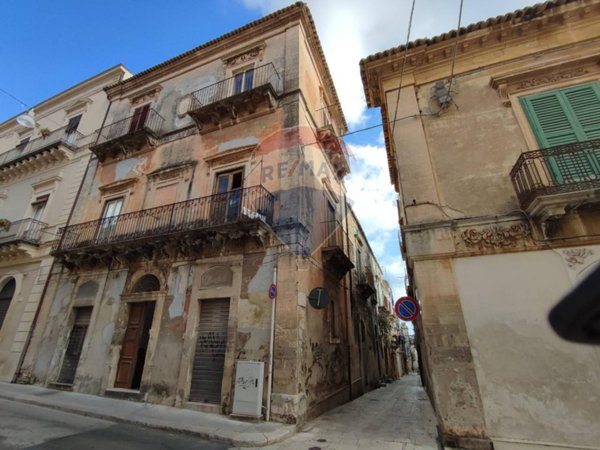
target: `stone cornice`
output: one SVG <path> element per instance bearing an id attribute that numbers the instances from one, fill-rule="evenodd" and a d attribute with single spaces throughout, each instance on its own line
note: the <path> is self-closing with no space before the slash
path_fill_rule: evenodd
<path id="1" fill-rule="evenodd" d="M 102 195 L 106 195 L 118 193 L 126 191 L 132 191 L 133 186 L 138 182 L 137 178 L 125 178 L 127 179 L 120 180 L 103 185 L 98 187 Z"/>
<path id="2" fill-rule="evenodd" d="M 109 99 L 113 99 L 128 95 L 153 83 L 157 83 L 167 78 L 172 78 L 176 73 L 188 71 L 218 59 L 232 57 L 232 49 L 238 45 L 241 49 L 233 53 L 238 54 L 248 49 L 248 43 L 255 39 L 259 41 L 255 46 L 264 41 L 264 35 L 279 30 L 283 31 L 293 26 L 294 20 L 298 22 L 305 31 L 312 52 L 315 56 L 316 63 L 328 89 L 332 95 L 333 104 L 346 130 L 347 126 L 339 100 L 310 11 L 304 3 L 298 2 L 290 6 L 282 9 L 197 47 L 139 73 L 130 78 L 105 88 Z"/>
<path id="3" fill-rule="evenodd" d="M 527 19 L 517 15 L 518 11 L 506 16 L 511 20 L 497 20 L 489 25 L 476 27 L 473 25 L 461 30 L 456 60 L 458 68 L 461 61 L 468 61 L 487 52 L 492 52 L 496 49 L 530 43 L 532 37 L 551 30 L 565 33 L 565 43 L 555 44 L 555 47 L 568 44 L 568 33 L 563 32 L 565 24 L 578 27 L 578 22 L 592 21 L 599 22 L 600 0 L 583 1 L 575 0 L 548 9 Z M 453 57 L 457 33 L 454 31 L 437 38 L 416 41 L 410 44 L 407 52 L 404 47 L 390 50 L 364 59 L 360 62 L 362 79 L 368 106 L 381 106 L 382 100 L 380 91 L 383 79 L 387 76 L 398 76 L 405 54 L 407 59 L 404 65 L 403 77 L 409 78 L 413 72 L 425 70 L 426 67 L 434 67 L 439 64 L 448 65 Z M 591 25 L 586 27 L 592 34 L 594 29 Z M 531 53 L 536 51 L 532 48 Z"/>

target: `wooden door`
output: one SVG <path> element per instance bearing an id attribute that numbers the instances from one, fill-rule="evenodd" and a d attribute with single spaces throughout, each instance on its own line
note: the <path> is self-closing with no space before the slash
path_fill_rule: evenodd
<path id="1" fill-rule="evenodd" d="M 190 401 L 217 404 L 221 403 L 221 388 L 224 368 L 229 310 L 230 299 L 208 299 L 200 301 L 200 314 L 197 340 L 193 365 L 190 395 Z"/>
<path id="2" fill-rule="evenodd" d="M 135 109 L 132 119 L 129 132 L 133 133 L 144 128 L 149 113 L 150 105 L 148 104 Z"/>
<path id="3" fill-rule="evenodd" d="M 146 308 L 146 302 L 140 303 L 131 303 L 129 306 L 129 317 L 127 326 L 121 349 L 120 359 L 118 364 L 115 385 L 116 388 L 132 388 L 132 382 L 138 360 L 138 352 L 142 338 L 144 327 Z M 143 360 L 139 363 L 143 364 Z"/>

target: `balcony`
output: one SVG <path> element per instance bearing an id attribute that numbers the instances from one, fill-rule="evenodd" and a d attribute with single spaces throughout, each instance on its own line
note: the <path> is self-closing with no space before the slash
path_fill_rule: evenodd
<path id="1" fill-rule="evenodd" d="M 563 145 L 522 153 L 510 174 L 521 208 L 530 214 L 544 220 L 550 217 L 562 215 L 568 210 L 579 207 L 583 204 L 600 202 L 600 139 Z"/>
<path id="2" fill-rule="evenodd" d="M 43 168 L 60 161 L 72 158 L 73 152 L 77 147 L 82 135 L 76 131 L 67 132 L 67 127 L 63 127 L 48 133 L 41 137 L 31 140 L 24 145 L 20 145 L 9 151 L 0 155 L 0 182 L 4 182 L 14 177 L 24 175 Z"/>
<path id="3" fill-rule="evenodd" d="M 362 267 L 357 269 L 357 278 L 356 285 L 358 290 L 360 294 L 363 299 L 367 299 L 376 292 L 375 285 L 375 280 L 372 271 L 369 267 Z M 375 301 L 376 304 L 376 298 Z"/>
<path id="4" fill-rule="evenodd" d="M 98 158 L 102 162 L 108 157 L 115 158 L 120 152 L 127 151 L 137 151 L 148 145 L 154 146 L 160 136 L 164 121 L 162 116 L 152 109 L 146 109 L 138 112 L 126 118 L 104 126 L 97 132 L 97 139 L 90 149 Z"/>
<path id="5" fill-rule="evenodd" d="M 327 156 L 334 168 L 338 177 L 341 179 L 350 172 L 350 166 L 348 160 L 348 152 L 345 143 L 342 138 L 337 136 L 332 125 L 329 123 L 317 129 L 317 138 L 325 150 Z"/>
<path id="6" fill-rule="evenodd" d="M 255 186 L 177 203 L 68 226 L 63 229 L 52 253 L 66 263 L 78 265 L 83 262 L 103 262 L 110 263 L 114 257 L 151 257 L 155 255 L 167 255 L 171 257 L 188 255 L 207 246 L 223 243 L 225 238 L 240 239 L 250 236 L 261 236 L 265 234 L 259 228 L 269 228 L 273 223 L 274 196 L 262 186 Z"/>
<path id="7" fill-rule="evenodd" d="M 201 133 L 208 132 L 237 123 L 241 118 L 257 113 L 270 111 L 274 110 L 281 80 L 280 76 L 273 64 L 269 63 L 218 82 L 192 93 L 188 113 L 195 121 Z"/>
<path id="8" fill-rule="evenodd" d="M 0 261 L 4 261 L 23 256 L 32 256 L 32 251 L 36 249 L 41 242 L 43 230 L 49 226 L 45 223 L 32 219 L 23 219 L 12 222 L 8 225 L 8 228 L 0 229 Z"/>
<path id="9" fill-rule="evenodd" d="M 351 260 L 353 253 L 353 246 L 349 239 L 347 234 L 342 225 L 338 220 L 333 221 L 327 221 L 322 223 L 323 233 L 324 239 L 322 247 L 322 254 L 324 265 L 326 265 L 328 271 L 332 273 L 340 279 L 350 270 L 355 267 Z"/>

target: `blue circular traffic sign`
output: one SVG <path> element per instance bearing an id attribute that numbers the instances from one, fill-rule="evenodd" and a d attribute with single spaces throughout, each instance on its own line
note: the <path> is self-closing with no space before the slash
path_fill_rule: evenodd
<path id="1" fill-rule="evenodd" d="M 268 295 L 271 300 L 273 300 L 276 298 L 277 292 L 277 288 L 275 284 L 271 284 L 268 291 Z"/>
<path id="2" fill-rule="evenodd" d="M 411 297 L 406 296 L 400 298 L 396 301 L 394 309 L 396 314 L 401 320 L 408 321 L 412 321 L 416 319 L 419 314 L 419 306 L 416 300 Z"/>

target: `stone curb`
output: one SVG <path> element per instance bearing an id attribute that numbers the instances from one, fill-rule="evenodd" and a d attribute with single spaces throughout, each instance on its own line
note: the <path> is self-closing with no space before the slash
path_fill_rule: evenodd
<path id="1" fill-rule="evenodd" d="M 251 431 L 247 432 L 240 432 L 224 430 L 203 430 L 168 424 L 163 423 L 159 420 L 148 419 L 144 420 L 98 412 L 59 404 L 54 404 L 38 400 L 27 395 L 11 395 L 0 391 L 0 398 L 3 399 L 32 405 L 98 419 L 105 420 L 139 426 L 171 432 L 176 432 L 199 437 L 206 440 L 222 442 L 237 447 L 259 447 L 273 444 L 284 440 L 295 434 L 297 428 L 290 426 L 284 428 L 275 430 L 264 433 Z"/>

